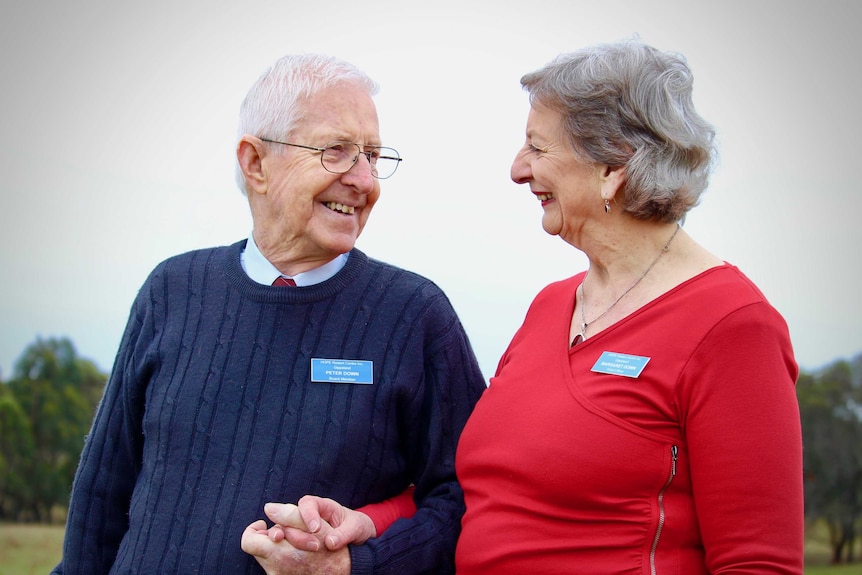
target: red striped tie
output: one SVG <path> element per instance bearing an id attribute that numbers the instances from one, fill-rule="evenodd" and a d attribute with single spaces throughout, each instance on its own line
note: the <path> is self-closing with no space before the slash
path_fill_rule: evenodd
<path id="1" fill-rule="evenodd" d="M 272 286 L 289 287 L 296 287 L 296 284 L 294 280 L 283 276 L 280 276 L 273 282 Z"/>

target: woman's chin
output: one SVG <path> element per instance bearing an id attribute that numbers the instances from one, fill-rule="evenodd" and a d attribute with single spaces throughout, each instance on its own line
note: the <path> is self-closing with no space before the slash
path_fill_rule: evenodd
<path id="1" fill-rule="evenodd" d="M 559 235 L 561 231 L 561 224 L 554 219 L 546 218 L 542 218 L 542 227 L 547 234 L 552 235 Z"/>

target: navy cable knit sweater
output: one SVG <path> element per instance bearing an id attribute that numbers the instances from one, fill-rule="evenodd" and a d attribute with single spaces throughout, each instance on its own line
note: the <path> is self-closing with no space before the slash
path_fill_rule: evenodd
<path id="1" fill-rule="evenodd" d="M 464 502 L 454 471 L 454 456 L 459 434 L 485 385 L 465 332 L 445 294 L 430 280 L 352 251 L 345 267 L 331 279 L 309 288 L 275 288 L 254 283 L 239 265 L 243 241 L 230 246 L 190 252 L 165 261 L 152 272 L 135 300 L 110 379 L 83 452 L 73 488 L 63 559 L 54 574 L 260 574 L 263 570 L 239 546 L 243 529 L 261 517 L 267 501 L 294 502 L 307 493 L 328 497 L 354 508 L 399 494 L 411 483 L 416 485 L 417 514 L 398 521 L 379 537 L 350 549 L 354 573 L 450 573 Z M 373 361 L 372 384 L 312 382 L 312 359 Z"/>

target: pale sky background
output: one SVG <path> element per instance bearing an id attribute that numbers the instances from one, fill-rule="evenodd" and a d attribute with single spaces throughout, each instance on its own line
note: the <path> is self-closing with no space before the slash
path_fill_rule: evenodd
<path id="1" fill-rule="evenodd" d="M 0 10 L 0 246 L 0 378 L 11 378 L 13 363 L 36 337 L 69 336 L 80 354 L 109 372 L 134 295 L 152 268 L 167 256 L 195 248 L 234 243 L 250 232 L 248 206 L 233 180 L 236 112 L 249 86 L 268 65 L 287 52 L 324 52 L 355 62 L 382 85 L 377 101 L 384 143 L 397 148 L 405 159 L 396 176 L 383 182 L 383 194 L 358 245 L 370 255 L 427 275 L 446 291 L 464 322 L 486 376 L 490 376 L 534 295 L 549 282 L 575 274 L 586 266 L 585 256 L 540 228 L 541 207 L 528 190 L 508 179 L 511 160 L 522 143 L 528 103 L 518 78 L 563 53 L 591 44 L 638 36 L 659 49 L 684 53 L 695 74 L 695 105 L 718 130 L 720 161 L 702 204 L 690 213 L 685 227 L 699 242 L 752 277 L 788 322 L 799 363 L 808 370 L 862 352 L 862 306 L 859 287 L 860 209 L 860 72 L 862 1 L 624 1 L 528 0 L 406 2 L 402 1 L 167 1 L 129 2 L 84 0 L 5 3 Z"/>

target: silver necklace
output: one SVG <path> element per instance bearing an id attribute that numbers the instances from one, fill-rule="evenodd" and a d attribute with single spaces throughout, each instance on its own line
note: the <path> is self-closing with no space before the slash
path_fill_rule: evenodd
<path id="1" fill-rule="evenodd" d="M 678 223 L 677 227 L 671 237 L 661 249 L 656 257 L 645 270 L 630 287 L 625 290 L 613 303 L 596 317 L 586 323 L 585 314 L 586 301 L 585 303 L 584 281 L 577 287 L 580 293 L 581 303 L 581 328 L 579 336 L 583 342 L 586 338 L 586 331 L 589 325 L 593 324 L 606 314 L 620 301 L 641 282 L 646 275 L 650 272 L 660 259 L 669 249 L 671 243 L 679 231 L 681 226 Z"/>

